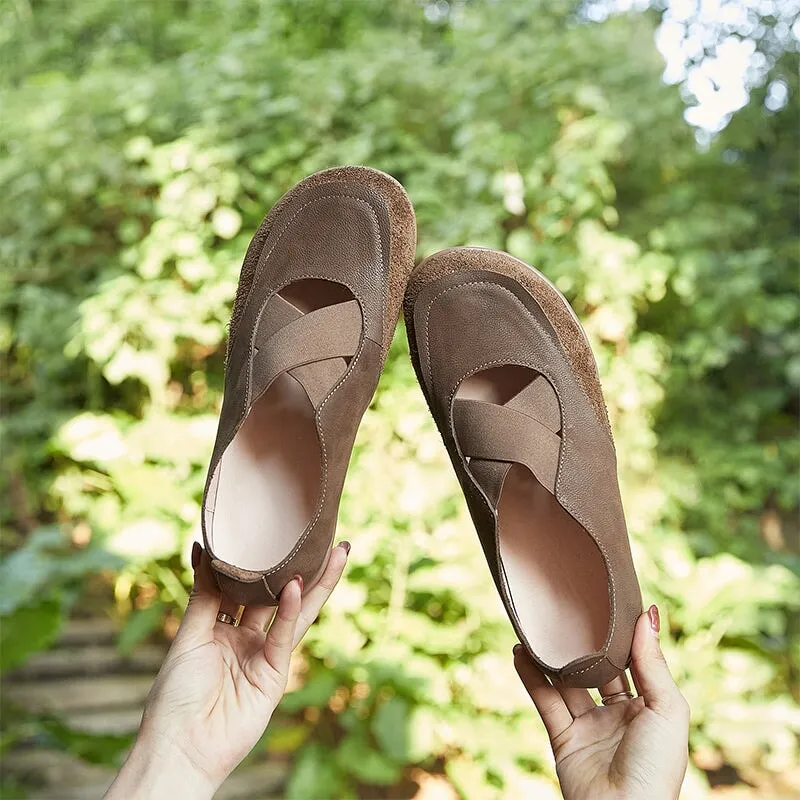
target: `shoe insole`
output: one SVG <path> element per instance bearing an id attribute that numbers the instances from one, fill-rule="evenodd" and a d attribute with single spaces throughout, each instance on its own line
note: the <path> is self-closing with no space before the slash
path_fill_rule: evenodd
<path id="1" fill-rule="evenodd" d="M 601 650 L 605 642 L 610 620 L 609 598 L 605 566 L 597 546 L 586 532 L 536 479 L 528 469 L 520 465 L 513 465 L 506 478 L 498 507 L 500 557 L 520 624 L 533 650 L 543 662 L 557 669 L 577 658 Z"/>
<path id="2" fill-rule="evenodd" d="M 221 560 L 249 570 L 266 570 L 276 565 L 289 554 L 312 518 L 316 505 L 320 482 L 320 450 L 313 408 L 302 386 L 290 374 L 284 373 L 275 380 L 268 390 L 256 403 L 221 460 L 213 526 L 213 542 L 216 555 Z"/>
<path id="3" fill-rule="evenodd" d="M 213 520 L 213 545 L 218 559 L 248 570 L 269 570 L 288 556 L 311 521 L 318 505 L 321 479 L 321 451 L 315 419 L 315 411 L 304 388 L 290 373 L 283 373 L 276 378 L 265 393 L 254 403 L 245 421 L 224 454 L 218 467 L 219 476 Z M 306 280 L 297 282 L 281 292 L 281 296 L 303 313 L 351 299 L 349 292 L 338 284 L 320 280 Z"/>
<path id="4" fill-rule="evenodd" d="M 510 467 L 503 484 L 498 506 L 498 532 L 500 559 L 520 624 L 533 650 L 542 661 L 552 667 L 559 668 L 577 658 L 601 650 L 605 642 L 610 622 L 610 608 L 606 569 L 600 551 L 592 538 L 561 506 L 550 492 L 542 486 L 527 467 L 515 463 Z M 524 368 L 507 366 L 484 371 L 469 379 L 459 390 L 458 397 L 503 404 L 516 395 L 536 374 Z"/>

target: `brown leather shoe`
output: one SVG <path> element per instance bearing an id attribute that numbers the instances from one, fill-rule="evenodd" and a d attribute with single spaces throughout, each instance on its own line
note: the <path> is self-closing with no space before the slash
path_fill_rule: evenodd
<path id="1" fill-rule="evenodd" d="M 413 268 L 416 235 L 413 209 L 401 185 L 383 172 L 363 167 L 344 167 L 324 171 L 306 178 L 279 201 L 257 230 L 244 259 L 230 326 L 223 405 L 203 500 L 202 518 L 204 539 L 220 589 L 229 599 L 243 605 L 274 605 L 283 586 L 296 575 L 302 576 L 306 589 L 314 584 L 325 567 L 334 536 L 340 497 L 357 427 L 373 395 L 394 332 L 407 278 Z"/>
<path id="2" fill-rule="evenodd" d="M 541 669 L 560 685 L 598 687 L 617 676 L 628 664 L 634 626 L 642 607 L 630 551 L 617 481 L 615 452 L 593 355 L 581 327 L 566 300 L 539 272 L 507 254 L 478 248 L 458 248 L 434 254 L 420 265 L 410 279 L 405 300 L 405 317 L 413 365 L 459 478 L 493 576 L 517 635 Z"/>

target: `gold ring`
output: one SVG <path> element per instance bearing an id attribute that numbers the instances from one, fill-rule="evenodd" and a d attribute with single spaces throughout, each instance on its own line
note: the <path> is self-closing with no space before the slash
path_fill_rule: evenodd
<path id="1" fill-rule="evenodd" d="M 236 626 L 236 618 L 225 612 L 220 611 L 217 615 L 216 620 L 222 623 L 231 625 Z"/>
<path id="2" fill-rule="evenodd" d="M 611 700 L 618 697 L 624 696 L 631 700 L 633 697 L 631 690 L 625 690 L 611 694 L 607 696 L 602 696 L 602 701 L 603 705 L 608 705 Z"/>

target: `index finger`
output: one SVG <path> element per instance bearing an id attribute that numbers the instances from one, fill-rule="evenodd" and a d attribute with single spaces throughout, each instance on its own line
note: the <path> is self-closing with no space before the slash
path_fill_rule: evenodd
<path id="1" fill-rule="evenodd" d="M 574 720 L 561 693 L 550 684 L 521 645 L 517 645 L 514 649 L 514 665 L 541 718 L 550 739 L 551 744 L 572 725 Z"/>
<path id="2" fill-rule="evenodd" d="M 327 601 L 338 582 L 345 568 L 350 549 L 350 542 L 342 542 L 333 548 L 327 565 L 322 575 L 313 588 L 309 590 L 303 599 L 301 611 L 295 631 L 293 648 L 299 643 L 319 614 L 323 606 Z"/>
<path id="3" fill-rule="evenodd" d="M 197 643 L 211 640 L 221 600 L 221 596 L 212 572 L 210 559 L 207 552 L 195 541 L 192 551 L 192 559 L 194 571 L 194 583 L 187 608 L 181 622 L 176 641 Z"/>

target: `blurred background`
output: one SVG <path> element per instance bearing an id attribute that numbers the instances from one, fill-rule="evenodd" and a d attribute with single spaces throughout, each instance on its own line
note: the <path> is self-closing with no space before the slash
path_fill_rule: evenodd
<path id="1" fill-rule="evenodd" d="M 616 437 L 624 499 L 645 601 L 660 605 L 667 658 L 694 711 L 685 798 L 790 798 L 800 793 L 800 546 L 798 542 L 798 392 L 800 369 L 798 206 L 798 0 L 138 0 L 7 0 L 0 8 L 0 234 L 3 376 L 0 626 L 2 797 L 99 797 L 131 742 L 144 697 L 188 598 L 190 543 L 199 536 L 199 502 L 221 401 L 226 329 L 244 250 L 262 215 L 300 178 L 320 168 L 353 162 L 385 169 L 405 184 L 418 212 L 420 258 L 442 247 L 471 243 L 504 249 L 538 266 L 571 300 L 595 348 Z M 401 329 L 376 396 L 362 424 L 341 509 L 338 535 L 354 544 L 346 577 L 294 659 L 290 690 L 263 740 L 217 796 L 313 800 L 348 798 L 558 798 L 547 741 L 511 666 L 512 637 L 444 451 L 413 377 Z"/>

